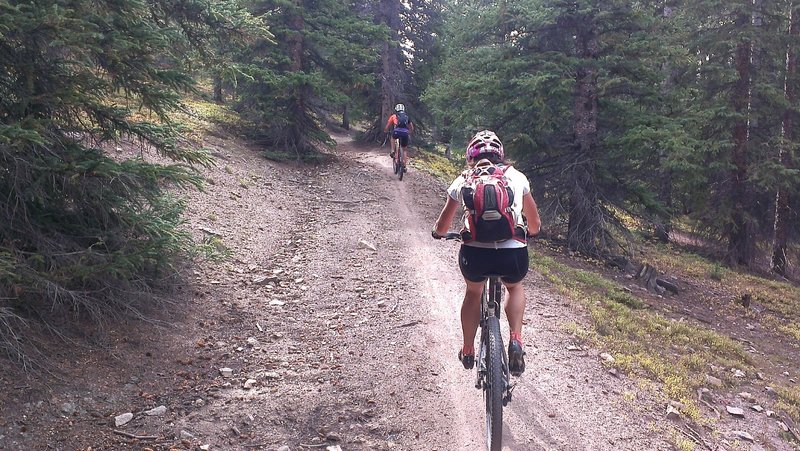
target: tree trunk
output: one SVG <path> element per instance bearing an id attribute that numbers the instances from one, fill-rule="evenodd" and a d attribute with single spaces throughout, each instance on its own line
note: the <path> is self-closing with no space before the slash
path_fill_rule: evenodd
<path id="1" fill-rule="evenodd" d="M 599 210 L 597 189 L 594 182 L 594 165 L 592 161 L 597 144 L 597 116 L 598 112 L 597 71 L 590 62 L 598 57 L 598 42 L 594 30 L 578 27 L 579 32 L 575 39 L 577 57 L 588 62 L 577 70 L 573 116 L 574 147 L 578 156 L 572 170 L 572 191 L 570 197 L 570 209 L 567 240 L 569 248 L 588 255 L 598 255 L 597 243 L 602 233 L 602 216 Z"/>
<path id="2" fill-rule="evenodd" d="M 214 71 L 213 80 L 213 101 L 217 103 L 223 103 L 224 101 L 223 94 L 222 79 L 218 71 Z"/>
<path id="3" fill-rule="evenodd" d="M 746 211 L 751 204 L 750 193 L 747 180 L 749 167 L 748 157 L 749 131 L 750 125 L 748 119 L 751 96 L 751 66 L 752 42 L 748 39 L 744 39 L 737 45 L 734 63 L 738 78 L 734 85 L 733 100 L 733 106 L 739 117 L 735 120 L 732 131 L 734 144 L 731 158 L 733 167 L 730 176 L 730 188 L 728 192 L 728 200 L 733 208 L 725 231 L 728 241 L 728 252 L 726 258 L 728 264 L 750 266 L 754 259 L 755 247 L 754 226 L 752 221 Z M 745 29 L 751 17 L 740 13 L 737 22 L 739 29 Z"/>
<path id="4" fill-rule="evenodd" d="M 671 219 L 673 207 L 672 197 L 673 191 L 673 174 L 671 169 L 668 169 L 667 160 L 669 156 L 666 149 L 661 148 L 659 151 L 659 168 L 666 168 L 657 183 L 659 199 L 668 211 L 667 215 L 663 216 L 659 214 L 654 215 L 656 219 L 653 224 L 655 237 L 660 241 L 666 243 L 670 241 L 670 233 L 672 229 Z M 678 74 L 669 61 L 662 64 L 662 71 L 664 74 L 664 81 L 662 85 L 662 92 L 666 97 L 670 95 L 674 88 Z M 674 0 L 670 0 L 663 5 L 661 13 L 662 20 L 667 21 L 675 14 L 678 6 L 678 2 Z"/>
<path id="5" fill-rule="evenodd" d="M 293 147 L 299 158 L 302 154 L 308 151 L 309 144 L 306 140 L 304 131 L 307 109 L 307 102 L 310 95 L 310 86 L 304 83 L 294 87 L 294 97 L 290 108 L 292 121 L 287 133 L 288 143 Z M 295 8 L 288 19 L 289 26 L 292 31 L 287 38 L 290 61 L 290 72 L 304 72 L 306 66 L 304 37 L 305 21 L 303 15 L 304 5 L 302 0 L 294 0 L 293 3 Z"/>
<path id="6" fill-rule="evenodd" d="M 400 92 L 402 69 L 399 63 L 399 32 L 402 25 L 400 19 L 400 11 L 401 3 L 394 0 L 381 0 L 381 21 L 390 28 L 390 39 L 383 43 L 381 51 L 382 63 L 381 86 L 381 116 L 379 123 L 380 130 L 393 112 L 393 107 L 396 100 L 400 98 Z"/>
<path id="7" fill-rule="evenodd" d="M 350 130 L 349 112 L 347 103 L 343 106 L 342 119 L 342 127 L 346 130 Z"/>
<path id="8" fill-rule="evenodd" d="M 782 132 L 782 142 L 779 148 L 779 156 L 780 164 L 789 169 L 793 168 L 793 152 L 795 136 L 796 112 L 794 111 L 798 98 L 795 84 L 797 72 L 798 51 L 794 43 L 800 32 L 800 9 L 797 4 L 793 3 L 789 15 L 789 24 L 788 33 L 790 37 L 786 55 L 785 95 L 788 107 L 783 111 Z M 781 185 L 778 189 L 776 195 L 776 204 L 773 237 L 773 249 L 771 261 L 771 270 L 775 273 L 785 277 L 788 269 L 787 253 L 791 215 L 789 192 L 785 185 Z"/>

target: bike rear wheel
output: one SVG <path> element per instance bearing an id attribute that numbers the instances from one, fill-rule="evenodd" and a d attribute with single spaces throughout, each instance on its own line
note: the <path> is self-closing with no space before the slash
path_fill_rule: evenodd
<path id="1" fill-rule="evenodd" d="M 491 451 L 500 451 L 502 446 L 503 402 L 504 387 L 503 368 L 503 346 L 499 319 L 493 316 L 486 318 L 486 343 L 485 362 L 486 376 L 483 389 L 486 407 L 486 429 L 487 449 Z"/>
<path id="2" fill-rule="evenodd" d="M 399 180 L 402 181 L 405 172 L 404 159 L 404 151 L 402 147 L 398 145 L 398 154 L 397 152 L 398 158 L 397 166 L 398 168 Z"/>

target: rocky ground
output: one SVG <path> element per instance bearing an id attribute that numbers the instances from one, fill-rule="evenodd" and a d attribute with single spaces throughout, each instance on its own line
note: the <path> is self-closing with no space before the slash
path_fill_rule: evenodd
<path id="1" fill-rule="evenodd" d="M 226 450 L 479 450 L 484 448 L 482 397 L 474 387 L 474 373 L 463 370 L 455 357 L 460 343 L 459 307 L 464 286 L 456 265 L 457 244 L 430 240 L 430 229 L 444 199 L 445 184 L 412 167 L 402 183 L 391 174 L 390 159 L 381 149 L 356 147 L 347 135 L 335 135 L 339 145 L 322 164 L 310 166 L 270 162 L 237 140 L 208 137 L 207 145 L 216 149 L 217 165 L 207 170 L 206 192 L 189 192 L 189 226 L 198 239 L 222 243 L 231 255 L 219 262 L 202 260 L 187 266 L 184 280 L 160 310 L 149 312 L 151 320 L 112 323 L 72 343 L 62 344 L 50 359 L 52 372 L 28 372 L 7 363 L 0 371 L 0 449 L 19 450 L 193 449 Z M 524 332 L 529 363 L 505 412 L 504 446 L 510 450 L 672 450 L 678 433 L 661 404 L 636 382 L 606 370 L 599 351 L 575 342 L 564 325 L 589 321 L 570 301 L 551 292 L 542 277 L 532 272 L 526 280 L 528 302 Z M 774 449 L 743 441 L 740 449 Z"/>

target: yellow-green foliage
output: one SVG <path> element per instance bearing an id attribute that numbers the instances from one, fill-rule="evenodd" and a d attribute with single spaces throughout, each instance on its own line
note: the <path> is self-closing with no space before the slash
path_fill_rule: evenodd
<path id="1" fill-rule="evenodd" d="M 800 341 L 800 325 L 793 323 L 784 325 L 782 324 L 778 326 L 778 330 L 789 336 L 793 337 L 795 340 Z"/>
<path id="2" fill-rule="evenodd" d="M 221 104 L 200 99 L 195 98 L 193 99 L 184 99 L 185 106 L 187 107 L 187 112 L 183 119 L 186 123 L 194 125 L 202 125 L 206 123 L 221 125 L 237 125 L 240 120 L 238 114 L 226 106 Z"/>
<path id="3" fill-rule="evenodd" d="M 779 400 L 775 407 L 785 410 L 788 415 L 795 421 L 800 421 L 800 387 L 796 386 L 790 387 L 781 387 L 777 389 Z"/>
<path id="4" fill-rule="evenodd" d="M 696 448 L 696 444 L 695 442 L 683 437 L 676 437 L 676 446 L 678 450 L 683 451 L 694 451 Z"/>
<path id="5" fill-rule="evenodd" d="M 414 166 L 437 177 L 446 181 L 450 181 L 456 178 L 464 169 L 463 160 L 449 160 L 440 153 L 436 152 L 420 151 L 414 161 Z"/>

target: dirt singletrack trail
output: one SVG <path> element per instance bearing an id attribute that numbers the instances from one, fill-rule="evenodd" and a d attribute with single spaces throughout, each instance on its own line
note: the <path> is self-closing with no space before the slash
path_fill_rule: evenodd
<path id="1" fill-rule="evenodd" d="M 421 412 L 422 426 L 415 421 L 408 426 L 416 426 L 413 435 L 421 440 L 406 443 L 403 449 L 429 449 L 424 444 L 436 444 L 435 449 L 478 450 L 484 446 L 484 413 L 481 392 L 474 388 L 474 371 L 464 371 L 455 357 L 460 344 L 459 310 L 464 287 L 457 265 L 457 244 L 431 240 L 430 230 L 444 200 L 446 184 L 413 170 L 400 183 L 392 173 L 391 161 L 384 153 L 354 149 L 346 137 L 340 136 L 339 161 L 349 167 L 359 167 L 372 176 L 359 179 L 369 184 L 363 190 L 385 200 L 374 213 L 378 221 L 365 232 L 376 237 L 379 260 L 399 270 L 384 277 L 391 284 L 402 284 L 405 288 L 396 297 L 403 315 L 420 322 L 397 341 L 399 349 L 414 354 L 399 370 L 407 375 L 432 373 L 436 390 L 419 398 L 412 391 L 403 395 Z M 524 335 L 527 346 L 528 370 L 518 381 L 513 400 L 505 410 L 504 449 L 514 450 L 671 449 L 659 435 L 656 418 L 643 413 L 644 401 L 636 402 L 636 389 L 607 373 L 599 362 L 596 351 L 566 351 L 570 338 L 562 331 L 565 322 L 578 320 L 565 302 L 537 286 L 544 282 L 532 272 L 526 284 L 528 302 Z M 507 325 L 503 323 L 504 337 L 508 336 Z M 338 186 L 334 176 L 326 179 Z"/>
<path id="2" fill-rule="evenodd" d="M 23 382 L 10 370 L 0 371 L 2 386 L 15 388 L 1 396 L 0 449 L 108 449 L 311 450 L 315 449 L 476 451 L 485 449 L 483 399 L 474 385 L 475 371 L 465 371 L 455 357 L 461 341 L 459 313 L 464 284 L 457 266 L 458 243 L 431 240 L 429 232 L 445 198 L 446 184 L 412 167 L 402 183 L 393 175 L 386 149 L 356 146 L 348 135 L 337 134 L 338 145 L 328 163 L 310 168 L 266 161 L 244 145 L 218 139 L 205 143 L 218 151 L 219 164 L 206 172 L 210 183 L 204 193 L 189 193 L 188 225 L 195 234 L 219 236 L 231 254 L 224 261 L 195 264 L 174 297 L 181 309 L 169 317 L 167 327 L 138 323 L 117 326 L 96 336 L 105 347 L 60 352 L 60 381 L 43 382 L 32 376 Z M 504 411 L 504 450 L 672 450 L 662 406 L 656 405 L 629 380 L 610 375 L 599 362 L 599 350 L 576 349 L 564 325 L 587 322 L 578 309 L 548 291 L 541 277 L 531 271 L 526 281 L 528 303 L 523 334 L 527 353 L 527 370 L 518 381 L 513 400 Z M 133 420 L 117 426 L 115 417 L 128 411 Z M 162 414 L 145 413 L 163 405 Z"/>

